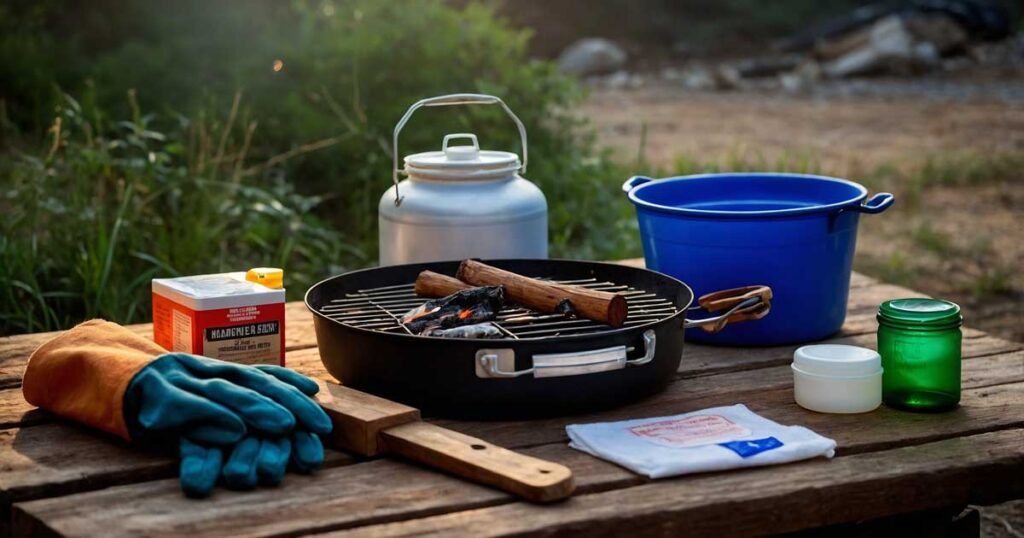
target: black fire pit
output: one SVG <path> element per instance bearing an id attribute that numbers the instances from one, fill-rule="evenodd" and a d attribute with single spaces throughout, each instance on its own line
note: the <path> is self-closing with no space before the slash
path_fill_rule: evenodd
<path id="1" fill-rule="evenodd" d="M 738 302 L 720 315 L 699 320 L 684 319 L 693 301 L 692 290 L 679 280 L 653 271 L 606 263 L 559 260 L 493 260 L 485 263 L 522 275 L 624 294 L 629 308 L 625 326 L 614 328 L 597 322 L 539 313 L 511 304 L 501 311 L 496 322 L 506 337 L 498 339 L 443 338 L 410 334 L 400 321 L 402 314 L 428 300 L 413 293 L 413 283 L 420 272 L 426 270 L 454 276 L 460 262 L 441 262 L 373 268 L 332 277 L 311 287 L 304 300 L 312 313 L 322 362 L 328 371 L 346 385 L 411 405 L 429 414 L 465 418 L 518 418 L 569 414 L 614 406 L 658 392 L 672 380 L 682 357 L 684 326 L 724 324 L 722 320 L 760 317 L 770 306 L 758 296 Z"/>

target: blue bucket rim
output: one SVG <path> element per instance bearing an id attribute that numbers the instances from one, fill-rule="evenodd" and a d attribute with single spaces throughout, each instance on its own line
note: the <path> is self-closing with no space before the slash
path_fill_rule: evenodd
<path id="1" fill-rule="evenodd" d="M 867 197 L 868 191 L 863 185 L 849 180 L 824 175 L 789 173 L 754 172 L 735 172 L 731 173 L 709 173 L 654 179 L 629 190 L 627 194 L 630 201 L 636 205 L 665 213 L 703 217 L 767 217 L 800 215 L 820 213 L 829 213 L 835 210 L 858 205 Z M 843 184 L 854 188 L 860 193 L 856 196 L 840 202 L 815 206 L 770 210 L 740 211 L 713 210 L 673 207 L 657 204 L 638 198 L 637 193 L 647 187 L 658 183 L 729 177 L 763 177 L 823 181 Z"/>

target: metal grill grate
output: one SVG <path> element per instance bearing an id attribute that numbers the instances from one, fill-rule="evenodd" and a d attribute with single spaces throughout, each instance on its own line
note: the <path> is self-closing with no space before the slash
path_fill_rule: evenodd
<path id="1" fill-rule="evenodd" d="M 412 283 L 361 290 L 331 301 L 320 309 L 320 313 L 331 319 L 350 326 L 387 332 L 409 332 L 400 322 L 401 315 L 429 300 L 415 295 Z M 526 308 L 509 306 L 499 312 L 496 324 L 510 338 L 537 338 L 598 332 L 613 329 L 608 325 L 586 319 L 565 317 L 559 314 L 543 314 Z M 673 302 L 648 292 L 627 286 L 594 279 L 575 280 L 550 280 L 560 284 L 574 285 L 596 290 L 622 293 L 626 297 L 628 308 L 626 326 L 643 324 L 669 317 L 678 312 Z"/>

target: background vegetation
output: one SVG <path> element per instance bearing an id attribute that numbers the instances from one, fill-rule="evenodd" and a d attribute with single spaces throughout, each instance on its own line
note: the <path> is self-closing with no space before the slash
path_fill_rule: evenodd
<path id="1" fill-rule="evenodd" d="M 376 258 L 376 206 L 390 179 L 390 136 L 395 122 L 410 104 L 425 96 L 464 91 L 498 94 L 519 114 L 530 132 L 531 179 L 540 184 L 551 201 L 552 254 L 560 256 L 614 257 L 631 251 L 628 235 L 607 230 L 631 225 L 628 207 L 614 204 L 623 174 L 595 147 L 591 131 L 568 114 L 583 94 L 574 82 L 558 74 L 551 63 L 527 58 L 528 32 L 511 28 L 489 7 L 473 3 L 457 9 L 437 0 L 378 2 L 366 0 L 209 2 L 186 0 L 174 4 L 129 0 L 82 3 L 18 1 L 0 6 L 0 116 L 3 150 L 0 180 L 0 333 L 56 329 L 94 315 L 132 323 L 148 319 L 150 278 L 274 265 L 287 268 L 290 299 L 298 299 L 310 283 L 336 272 L 373 263 Z M 486 147 L 516 150 L 515 129 L 495 107 L 458 107 L 419 112 L 403 135 L 402 155 L 436 148 L 445 132 L 473 131 Z"/>
<path id="2" fill-rule="evenodd" d="M 797 30 L 802 23 L 831 16 L 867 0 L 758 2 L 751 0 L 604 0 L 595 4 L 581 0 L 403 0 L 397 3 L 372 0 L 180 0 L 171 4 L 149 0 L 8 0 L 0 4 L 0 286 L 0 334 L 57 329 L 95 315 L 127 323 L 148 320 L 150 278 L 242 269 L 260 265 L 284 266 L 291 300 L 325 276 L 376 262 L 377 202 L 390 181 L 391 131 L 408 105 L 426 96 L 469 91 L 501 95 L 526 124 L 530 137 L 530 174 L 549 199 L 551 253 L 555 256 L 606 259 L 640 255 L 632 211 L 617 188 L 632 171 L 660 172 L 643 158 L 615 161 L 595 144 L 594 129 L 572 113 L 585 95 L 575 81 L 559 74 L 551 62 L 533 58 L 553 54 L 582 32 L 608 36 L 649 53 L 634 55 L 639 66 L 658 54 L 714 55 Z M 1021 159 L 970 155 L 932 160 L 916 170 L 878 168 L 857 176 L 874 188 L 896 188 L 903 207 L 918 207 L 928 186 L 997 181 L 1018 175 Z M 446 132 L 476 132 L 485 147 L 517 151 L 515 128 L 494 106 L 422 110 L 404 132 L 400 155 L 435 149 Z M 915 227 L 912 240 L 939 258 L 964 257 L 986 260 L 971 293 L 1005 294 L 1012 270 L 994 263 L 991 244 L 961 245 L 941 229 L 926 222 Z M 812 154 L 767 161 L 738 153 L 735 157 L 682 156 L 660 173 L 756 169 L 830 173 Z M 861 261 L 860 269 L 902 284 L 932 258 L 894 255 Z M 525 28 L 542 28 L 546 39 L 536 41 Z M 584 2 L 588 18 L 574 17 Z"/>

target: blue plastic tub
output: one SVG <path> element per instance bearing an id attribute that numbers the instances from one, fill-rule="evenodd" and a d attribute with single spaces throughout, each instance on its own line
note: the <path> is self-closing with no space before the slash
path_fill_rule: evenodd
<path id="1" fill-rule="evenodd" d="M 858 221 L 861 213 L 881 213 L 895 202 L 892 193 L 878 193 L 866 202 L 867 190 L 855 182 L 829 177 L 795 174 L 735 173 L 699 175 L 656 180 L 646 177 L 632 177 L 622 187 L 636 208 L 641 238 L 647 267 L 687 282 L 698 297 L 709 292 L 756 284 L 771 286 L 774 295 L 771 312 L 763 319 L 730 325 L 715 335 L 691 328 L 686 336 L 694 341 L 734 345 L 779 345 L 819 340 L 838 332 L 844 322 Z"/>

